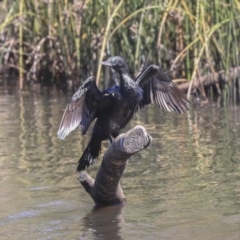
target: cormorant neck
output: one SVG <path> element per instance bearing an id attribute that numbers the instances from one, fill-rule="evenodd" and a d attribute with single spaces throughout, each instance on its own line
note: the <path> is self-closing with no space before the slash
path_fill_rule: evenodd
<path id="1" fill-rule="evenodd" d="M 120 88 L 123 90 L 127 88 L 132 87 L 133 85 L 134 80 L 131 77 L 128 71 L 128 69 L 124 69 L 124 71 L 119 72 L 120 78 Z"/>
<path id="2" fill-rule="evenodd" d="M 120 69 L 119 72 L 120 75 L 125 75 L 125 74 L 129 75 L 129 71 L 127 67 L 124 67 Z"/>

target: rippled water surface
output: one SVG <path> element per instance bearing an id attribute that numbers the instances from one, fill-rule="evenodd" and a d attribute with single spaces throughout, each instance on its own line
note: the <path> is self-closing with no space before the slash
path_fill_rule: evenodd
<path id="1" fill-rule="evenodd" d="M 60 120 L 68 99 L 61 93 L 48 94 L 26 93 L 20 94 L 16 92 L 0 88 L 0 239 L 137 239 L 240 239 L 240 106 L 233 105 L 223 106 L 216 102 L 196 107 L 192 106 L 188 114 L 180 115 L 161 111 L 153 106 L 149 107 L 135 116 L 131 123 L 124 131 L 138 124 L 143 125 L 154 139 L 151 147 L 133 156 L 125 171 L 121 182 L 127 201 L 127 205 L 95 209 L 91 199 L 79 184 L 75 170 L 77 162 L 88 139 L 89 135 L 82 137 L 76 130 L 63 141 L 57 139 L 56 134 Z M 94 178 L 99 165 L 99 161 L 87 171 Z M 104 148 L 108 147 L 108 143 L 104 143 Z"/>

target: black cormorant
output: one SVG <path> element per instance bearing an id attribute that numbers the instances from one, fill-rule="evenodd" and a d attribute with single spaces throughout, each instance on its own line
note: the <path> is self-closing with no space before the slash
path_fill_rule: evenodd
<path id="1" fill-rule="evenodd" d="M 114 56 L 105 61 L 100 64 L 109 66 L 118 72 L 120 76 L 120 85 L 109 88 L 101 92 L 97 87 L 94 77 L 89 77 L 79 88 L 74 94 L 63 115 L 58 132 L 58 138 L 63 139 L 72 131 L 77 128 L 81 131 L 83 135 L 86 133 L 92 121 L 97 119 L 93 128 L 91 138 L 78 163 L 77 171 L 83 170 L 87 167 L 95 162 L 101 150 L 101 141 L 108 139 L 112 142 L 115 137 L 119 135 L 120 130 L 125 127 L 132 117 L 135 112 L 146 105 L 154 102 L 158 107 L 170 112 L 174 111 L 180 113 L 184 113 L 188 108 L 189 102 L 185 96 L 171 80 L 167 73 L 159 66 L 155 65 L 151 65 L 141 72 L 138 77 L 134 80 L 130 77 L 128 67 L 124 59 L 119 56 Z"/>

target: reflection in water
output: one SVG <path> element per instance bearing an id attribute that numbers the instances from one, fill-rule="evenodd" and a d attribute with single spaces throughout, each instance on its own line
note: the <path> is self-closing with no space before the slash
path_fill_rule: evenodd
<path id="1" fill-rule="evenodd" d="M 117 206 L 103 207 L 96 207 L 83 218 L 83 224 L 85 228 L 84 233 L 81 237 L 88 237 L 92 235 L 96 237 L 96 238 L 100 237 L 102 239 L 110 239 L 119 240 L 123 238 L 120 235 L 121 223 L 123 223 L 122 210 L 123 212 L 124 206 L 125 205 L 115 205 Z"/>
<path id="2" fill-rule="evenodd" d="M 82 137 L 78 131 L 73 132 L 63 142 L 57 139 L 57 131 L 60 120 L 68 99 L 61 93 L 55 92 L 43 94 L 11 92 L 0 88 L 0 169 L 0 234 L 7 239 L 39 239 L 190 239 L 239 239 L 240 209 L 240 111 L 239 105 L 220 106 L 219 103 L 213 102 L 203 107 L 193 107 L 186 115 L 178 115 L 164 112 L 154 107 L 148 107 L 136 115 L 128 127 L 124 131 L 138 124 L 144 125 L 148 132 L 154 138 L 151 147 L 133 156 L 126 169 L 121 182 L 127 201 L 126 207 L 118 206 L 92 210 L 93 204 L 90 197 L 83 190 L 76 177 L 75 170 L 77 162 L 88 140 L 88 135 Z M 88 173 L 94 178 L 100 161 L 88 168 Z M 104 149 L 109 147 L 106 141 Z"/>

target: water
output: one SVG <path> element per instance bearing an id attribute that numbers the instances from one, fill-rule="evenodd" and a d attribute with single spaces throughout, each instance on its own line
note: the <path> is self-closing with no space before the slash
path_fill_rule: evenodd
<path id="1" fill-rule="evenodd" d="M 79 184 L 75 170 L 77 162 L 82 151 L 88 140 L 88 136 L 82 137 L 76 130 L 63 141 L 57 139 L 56 134 L 62 114 L 68 99 L 61 93 L 42 94 L 34 93 L 20 93 L 0 88 L 0 226 L 0 239 L 139 239 L 240 239 L 240 143 L 239 139 L 240 131 L 240 106 L 233 105 L 225 106 L 220 106 L 218 102 L 213 102 L 203 106 L 192 106 L 190 111 L 184 115 L 163 112 L 152 106 L 145 109 L 133 119 L 130 125 L 124 131 L 138 124 L 143 125 L 154 139 L 151 147 L 133 156 L 127 167 L 121 182 L 127 201 L 127 205 L 95 209 L 91 199 Z M 87 171 L 94 178 L 100 161 Z M 104 149 L 109 145 L 105 142 Z"/>

